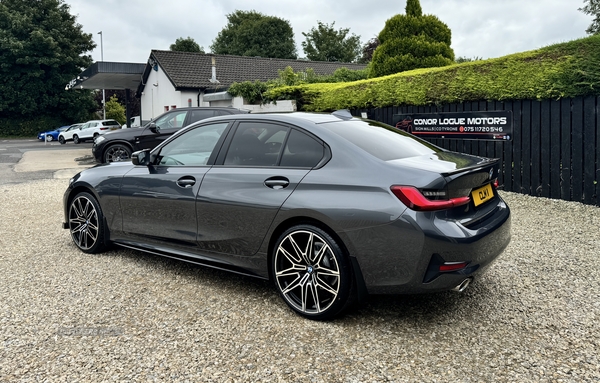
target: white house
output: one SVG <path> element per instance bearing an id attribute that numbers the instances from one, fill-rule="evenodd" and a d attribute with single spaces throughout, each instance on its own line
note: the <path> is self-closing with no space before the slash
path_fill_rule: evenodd
<path id="1" fill-rule="evenodd" d="M 254 112 L 282 110 L 288 111 L 294 107 L 293 103 L 278 102 L 276 106 L 244 105 L 242 98 L 234 98 L 226 92 L 229 87 L 234 82 L 261 80 L 265 81 L 277 78 L 280 71 L 289 66 L 297 72 L 312 68 L 317 75 L 331 74 L 337 69 L 343 67 L 354 70 L 363 69 L 367 66 L 360 64 L 279 59 L 169 51 L 153 50 L 148 60 L 136 95 L 141 98 L 141 108 L 142 120 L 149 120 L 173 108 L 193 106 L 229 106 L 250 109 Z"/>

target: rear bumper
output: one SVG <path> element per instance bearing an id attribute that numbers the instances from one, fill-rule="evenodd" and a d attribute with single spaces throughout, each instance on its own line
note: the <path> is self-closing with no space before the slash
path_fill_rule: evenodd
<path id="1" fill-rule="evenodd" d="M 367 290 L 372 294 L 409 294 L 451 290 L 467 278 L 475 279 L 484 272 L 509 244 L 511 237 L 510 230 L 511 226 L 510 211 L 506 204 L 498 197 L 496 212 L 476 230 L 469 230 L 453 219 L 446 220 L 432 213 L 418 213 L 409 211 L 407 216 L 383 228 L 378 228 L 379 234 L 370 233 L 378 243 L 386 242 L 385 252 L 380 248 L 371 247 L 371 253 L 358 249 L 357 257 Z M 430 273 L 439 263 L 441 258 L 442 262 L 468 262 L 467 266 L 459 271 Z"/>

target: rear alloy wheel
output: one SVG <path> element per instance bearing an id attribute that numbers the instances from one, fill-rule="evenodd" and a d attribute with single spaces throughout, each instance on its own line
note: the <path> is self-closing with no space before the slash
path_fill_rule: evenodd
<path id="1" fill-rule="evenodd" d="M 61 144 L 65 144 L 66 142 L 63 136 L 59 136 L 58 140 L 60 143 Z"/>
<path id="2" fill-rule="evenodd" d="M 330 319 L 339 314 L 348 306 L 351 300 L 352 282 L 352 273 L 346 254 L 332 237 L 322 230 L 311 225 L 299 225 L 289 229 L 280 236 L 273 250 L 273 263 L 272 272 L 276 287 L 286 303 L 299 314 L 310 319 L 319 320 Z"/>
<path id="3" fill-rule="evenodd" d="M 79 139 L 78 135 L 74 135 L 73 138 L 73 140 L 74 144 L 78 144 L 80 143 L 80 139 Z"/>
<path id="4" fill-rule="evenodd" d="M 68 215 L 69 219 L 69 227 L 72 239 L 76 246 L 85 253 L 97 253 L 103 251 L 105 248 L 104 238 L 105 234 L 103 223 L 103 215 L 97 200 L 89 193 L 83 192 L 76 195 L 74 199 L 70 203 Z"/>
<path id="5" fill-rule="evenodd" d="M 126 146 L 122 144 L 115 144 L 108 147 L 104 154 L 104 163 L 125 161 L 129 161 L 131 159 L 131 155 L 132 151 Z"/>

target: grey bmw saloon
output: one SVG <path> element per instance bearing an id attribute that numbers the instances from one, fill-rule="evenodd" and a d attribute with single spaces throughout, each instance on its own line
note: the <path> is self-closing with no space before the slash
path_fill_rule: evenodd
<path id="1" fill-rule="evenodd" d="M 330 114 L 297 113 L 260 115 L 242 114 L 210 118 L 184 128 L 154 149 L 134 152 L 131 161 L 103 164 L 83 171 L 72 178 L 64 196 L 65 229 L 69 229 L 73 242 L 85 253 L 98 253 L 114 245 L 270 280 L 292 311 L 311 319 L 325 320 L 337 316 L 366 294 L 405 294 L 465 289 L 500 255 L 510 241 L 510 210 L 497 192 L 498 160 L 446 151 L 399 129 L 378 122 L 354 118 L 346 110 Z"/>

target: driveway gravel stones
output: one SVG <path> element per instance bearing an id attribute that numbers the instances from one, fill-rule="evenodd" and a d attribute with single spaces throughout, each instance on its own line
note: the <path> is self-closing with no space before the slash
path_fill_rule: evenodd
<path id="1" fill-rule="evenodd" d="M 68 180 L 55 179 L 0 185 L 0 382 L 155 381 L 197 382 L 547 382 L 591 382 L 600 381 L 600 323 L 600 208 L 503 192 L 513 214 L 512 243 L 487 272 L 462 294 L 448 293 L 405 296 L 374 296 L 351 312 L 335 321 L 322 323 L 305 320 L 291 312 L 267 282 L 118 248 L 100 255 L 83 255 L 71 242 L 68 231 L 62 229 L 62 196 Z"/>

